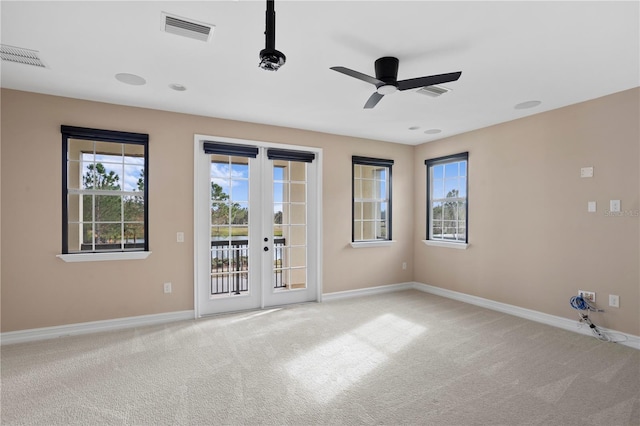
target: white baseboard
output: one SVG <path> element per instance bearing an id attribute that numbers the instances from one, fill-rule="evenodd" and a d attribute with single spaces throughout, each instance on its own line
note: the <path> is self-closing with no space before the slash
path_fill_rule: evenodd
<path id="1" fill-rule="evenodd" d="M 323 301 L 330 301 L 349 298 L 413 289 L 493 310 L 570 331 L 586 335 L 594 336 L 588 326 L 580 324 L 577 320 L 573 320 L 491 300 L 454 291 L 417 282 L 402 283 L 324 294 Z M 598 327 L 601 330 L 619 339 L 618 343 L 640 350 L 640 337 L 614 330 Z"/>
<path id="2" fill-rule="evenodd" d="M 528 309 L 454 291 L 416 282 L 412 288 L 420 291 L 452 299 L 482 307 L 545 324 L 566 330 L 590 336 L 594 336 L 588 326 L 581 324 L 577 321 Z M 607 333 L 618 339 L 618 343 L 640 350 L 640 337 L 614 330 L 609 330 L 602 327 L 597 327 L 602 331 Z"/>
<path id="3" fill-rule="evenodd" d="M 73 324 L 0 333 L 0 344 L 2 345 L 50 339 L 66 336 L 108 331 L 173 322 L 177 321 L 194 319 L 194 311 L 192 310 L 147 315 Z"/>
<path id="4" fill-rule="evenodd" d="M 359 297 L 392 292 L 406 290 L 415 288 L 415 283 L 411 282 L 403 283 L 387 285 L 344 291 L 329 293 L 325 293 L 321 296 L 323 302 L 343 299 L 355 297 Z"/>
<path id="5" fill-rule="evenodd" d="M 512 315 L 585 335 L 592 336 L 590 329 L 585 326 L 581 327 L 577 321 L 515 306 L 438 287 L 416 282 L 402 283 L 345 291 L 323 294 L 322 301 L 329 301 L 380 294 L 412 289 L 452 299 Z M 0 345 L 34 341 L 76 335 L 107 331 L 194 319 L 194 310 L 164 313 L 66 325 L 0 333 Z M 609 330 L 599 326 L 602 331 L 620 337 L 620 344 L 640 350 L 640 337 L 614 330 Z"/>

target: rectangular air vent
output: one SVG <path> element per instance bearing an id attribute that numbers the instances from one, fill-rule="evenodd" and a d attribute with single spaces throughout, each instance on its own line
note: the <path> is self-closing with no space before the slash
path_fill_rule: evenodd
<path id="1" fill-rule="evenodd" d="M 38 51 L 15 47 L 2 44 L 0 47 L 0 56 L 3 61 L 7 61 L 17 63 L 45 68 L 46 68 L 45 64 L 40 59 Z"/>
<path id="2" fill-rule="evenodd" d="M 451 91 L 451 89 L 438 85 L 432 85 L 434 86 L 429 86 L 423 87 L 418 90 L 417 89 L 417 93 L 423 94 L 432 97 L 437 97 L 441 96 L 441 95 Z"/>
<path id="3" fill-rule="evenodd" d="M 167 14 L 163 11 L 162 16 L 161 27 L 162 31 L 173 34 L 198 40 L 208 42 L 211 38 L 215 27 L 212 25 Z"/>

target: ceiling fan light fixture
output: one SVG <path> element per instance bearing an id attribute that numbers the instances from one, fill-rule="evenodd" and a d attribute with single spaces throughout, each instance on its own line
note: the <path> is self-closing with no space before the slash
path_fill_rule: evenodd
<path id="1" fill-rule="evenodd" d="M 393 93 L 397 91 L 397 87 L 394 85 L 389 84 L 385 84 L 378 87 L 377 88 L 377 93 L 378 93 L 382 95 L 387 95 Z"/>

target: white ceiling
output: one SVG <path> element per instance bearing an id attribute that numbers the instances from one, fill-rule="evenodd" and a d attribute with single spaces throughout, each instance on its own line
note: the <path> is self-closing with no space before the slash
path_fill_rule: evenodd
<path id="1" fill-rule="evenodd" d="M 277 73 L 258 69 L 258 53 L 264 47 L 265 1 L 235 1 L 47 2 L 1 1 L 1 44 L 38 50 L 47 69 L 2 61 L 1 87 L 90 100 L 289 127 L 408 144 L 418 144 L 640 86 L 639 2 L 588 2 L 276 1 L 276 48 L 287 56 L 287 62 Z M 446 85 L 454 91 L 435 99 L 408 90 L 388 95 L 371 111 L 362 107 L 376 87 L 328 69 L 340 65 L 374 76 L 373 62 L 381 56 L 397 56 L 400 61 L 398 80 L 462 70 L 461 79 Z M 211 42 L 201 42 L 160 31 L 162 11 L 216 26 Z M 134 73 L 146 79 L 146 86 L 125 85 L 114 78 L 117 73 Z M 532 100 L 543 101 L 538 108 L 515 110 L 515 104 Z M 180 93 L 167 87 L 175 82 L 188 88 Z M 442 129 L 436 136 L 423 133 L 428 129 Z"/>

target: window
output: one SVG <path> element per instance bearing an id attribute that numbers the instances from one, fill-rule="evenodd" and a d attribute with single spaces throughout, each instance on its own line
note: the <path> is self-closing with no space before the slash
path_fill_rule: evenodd
<path id="1" fill-rule="evenodd" d="M 148 135 L 74 127 L 61 125 L 63 148 L 62 188 L 63 192 L 62 245 L 62 255 L 74 254 L 148 251 Z"/>
<path id="2" fill-rule="evenodd" d="M 385 160 L 372 158 L 353 156 L 352 161 L 353 176 L 352 185 L 353 202 L 352 207 L 352 242 L 359 242 L 391 240 L 391 180 L 393 160 Z"/>
<path id="3" fill-rule="evenodd" d="M 427 167 L 427 240 L 458 243 L 468 243 L 468 205 L 467 201 L 468 193 L 468 172 L 467 168 L 468 162 L 468 152 L 424 161 Z"/>

